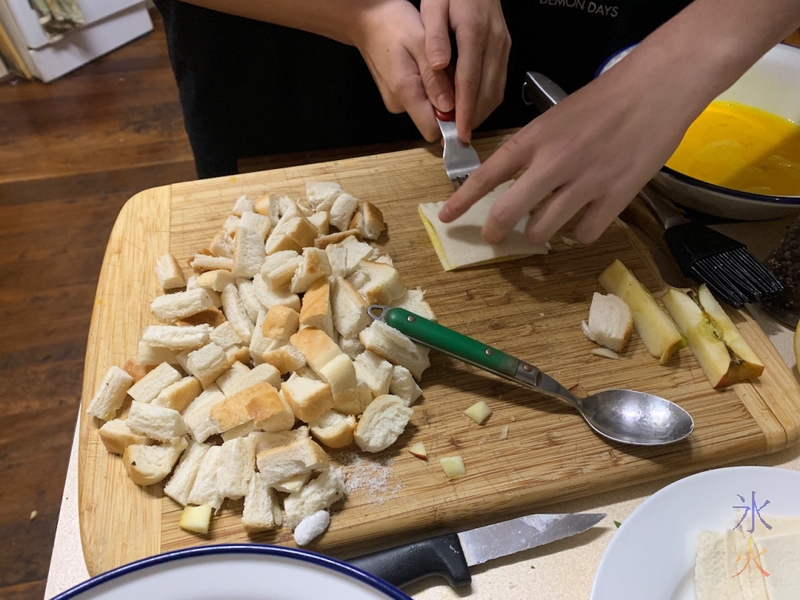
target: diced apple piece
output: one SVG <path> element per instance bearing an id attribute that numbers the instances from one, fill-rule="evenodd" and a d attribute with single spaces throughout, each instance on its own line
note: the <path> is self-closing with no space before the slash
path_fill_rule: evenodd
<path id="1" fill-rule="evenodd" d="M 454 479 L 462 476 L 466 474 L 466 469 L 462 458 L 459 454 L 458 455 L 450 456 L 440 459 L 440 463 L 445 473 L 449 479 Z"/>
<path id="2" fill-rule="evenodd" d="M 477 402 L 464 411 L 464 414 L 474 421 L 479 425 L 483 424 L 492 413 L 492 411 L 484 400 Z"/>
<path id="3" fill-rule="evenodd" d="M 661 308 L 649 292 L 620 260 L 616 260 L 599 276 L 599 281 L 606 291 L 621 298 L 631 310 L 634 328 L 651 355 L 660 360 L 661 364 L 666 364 L 674 353 L 685 344 L 685 339 L 675 324 Z"/>
<path id="4" fill-rule="evenodd" d="M 673 288 L 669 290 L 662 300 L 680 329 L 687 338 L 689 346 L 703 371 L 714 389 L 726 387 L 736 382 L 759 376 L 763 370 L 763 364 L 756 364 L 746 361 L 726 344 L 723 337 L 723 329 L 686 293 Z"/>
<path id="5" fill-rule="evenodd" d="M 183 529 L 190 532 L 204 534 L 208 534 L 212 511 L 212 507 L 207 505 L 199 506 L 186 506 L 181 515 L 179 522 L 179 526 Z"/>
<path id="6" fill-rule="evenodd" d="M 427 458 L 427 452 L 423 442 L 416 442 L 409 447 L 409 452 L 414 456 L 426 460 Z"/>

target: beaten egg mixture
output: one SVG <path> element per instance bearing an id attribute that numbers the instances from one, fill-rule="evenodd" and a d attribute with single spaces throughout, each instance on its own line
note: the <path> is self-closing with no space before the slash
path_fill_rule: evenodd
<path id="1" fill-rule="evenodd" d="M 733 102 L 715 101 L 710 104 L 688 129 L 681 143 L 666 165 L 676 171 L 706 182 L 741 191 L 767 195 L 800 196 L 800 126 L 788 120 L 758 109 Z"/>

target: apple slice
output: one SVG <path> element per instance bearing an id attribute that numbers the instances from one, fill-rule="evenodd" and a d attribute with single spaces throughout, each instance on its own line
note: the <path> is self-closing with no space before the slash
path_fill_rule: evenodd
<path id="1" fill-rule="evenodd" d="M 680 329 L 686 336 L 689 346 L 703 371 L 714 389 L 725 387 L 737 382 L 759 376 L 763 371 L 764 367 L 737 331 L 732 344 L 739 349 L 744 342 L 746 358 L 742 357 L 725 339 L 725 327 L 721 325 L 691 297 L 682 291 L 673 288 L 661 299 Z M 725 319 L 735 328 L 725 314 Z"/>
<path id="2" fill-rule="evenodd" d="M 461 455 L 455 455 L 440 459 L 440 464 L 449 479 L 454 479 L 462 476 L 466 474 L 466 469 Z"/>
<path id="3" fill-rule="evenodd" d="M 417 442 L 412 444 L 408 449 L 411 454 L 416 457 L 427 461 L 427 452 L 423 442 Z"/>
<path id="4" fill-rule="evenodd" d="M 484 400 L 482 400 L 477 402 L 465 410 L 464 414 L 474 421 L 479 425 L 483 424 L 492 413 L 492 411 Z"/>
<path id="5" fill-rule="evenodd" d="M 685 345 L 685 339 L 675 324 L 657 303 L 650 293 L 624 264 L 617 259 L 600 275 L 599 281 L 606 291 L 621 298 L 630 308 L 633 318 L 633 327 L 651 355 L 660 360 L 661 364 L 666 364 L 674 353 Z"/>
<path id="6" fill-rule="evenodd" d="M 181 515 L 179 522 L 179 526 L 184 530 L 196 533 L 204 534 L 208 533 L 212 510 L 212 506 L 202 505 L 200 506 L 186 506 Z"/>

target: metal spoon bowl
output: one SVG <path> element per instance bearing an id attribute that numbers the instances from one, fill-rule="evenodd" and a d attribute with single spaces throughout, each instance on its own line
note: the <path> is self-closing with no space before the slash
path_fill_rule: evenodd
<path id="1" fill-rule="evenodd" d="M 547 395 L 567 402 L 579 412 L 591 428 L 600 435 L 614 441 L 633 445 L 650 446 L 669 444 L 685 439 L 693 431 L 694 421 L 690 414 L 675 403 L 655 395 L 636 391 L 620 389 L 605 390 L 583 398 L 577 397 L 557 381 L 536 367 L 471 338 L 401 308 L 373 305 L 368 308 L 368 314 L 374 319 L 384 321 L 416 342 Z"/>

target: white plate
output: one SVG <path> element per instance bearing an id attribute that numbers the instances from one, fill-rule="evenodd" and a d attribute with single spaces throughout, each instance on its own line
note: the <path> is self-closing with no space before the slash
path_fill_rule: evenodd
<path id="1" fill-rule="evenodd" d="M 609 544 L 598 568 L 590 600 L 695 600 L 694 587 L 695 542 L 697 533 L 704 529 L 722 532 L 736 522 L 737 506 L 751 505 L 753 491 L 759 508 L 767 499 L 770 503 L 761 510 L 761 516 L 768 524 L 770 515 L 800 515 L 800 472 L 772 467 L 732 467 L 703 472 L 678 481 L 660 490 L 640 505 L 622 524 Z M 749 529 L 751 511 L 742 525 Z"/>
<path id="2" fill-rule="evenodd" d="M 100 575 L 57 596 L 54 600 L 156 600 L 160 598 L 202 600 L 307 600 L 317 598 L 333 600 L 412 600 L 398 589 L 375 577 L 347 564 L 319 554 L 291 548 L 265 545 L 231 544 L 191 548 L 159 555 L 129 564 Z"/>

